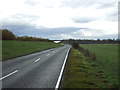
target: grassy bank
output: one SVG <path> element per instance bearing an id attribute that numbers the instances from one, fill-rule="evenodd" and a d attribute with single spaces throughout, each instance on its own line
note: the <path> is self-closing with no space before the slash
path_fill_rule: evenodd
<path id="1" fill-rule="evenodd" d="M 2 41 L 2 60 L 4 60 L 20 56 L 35 52 L 41 51 L 47 49 L 56 47 L 61 46 L 60 44 L 56 44 L 51 42 L 42 42 L 28 41 Z"/>
<path id="2" fill-rule="evenodd" d="M 95 53 L 97 58 L 96 62 L 98 65 L 99 71 L 98 71 L 102 76 L 103 77 L 102 80 L 107 83 L 109 83 L 107 84 L 111 87 L 117 87 L 118 85 L 118 45 L 108 44 L 88 44 L 90 45 L 86 44 L 81 44 L 81 46 L 89 50 L 91 54 L 92 53 Z"/>
<path id="3" fill-rule="evenodd" d="M 61 88 L 65 89 L 68 88 L 81 88 L 80 90 L 85 90 L 82 88 L 92 88 L 91 90 L 95 90 L 93 88 L 116 88 L 117 83 L 115 82 L 117 81 L 112 82 L 114 83 L 113 87 L 111 84 L 111 87 L 107 80 L 105 80 L 106 76 L 105 78 L 102 73 L 104 72 L 98 67 L 100 67 L 100 64 L 98 62 L 91 60 L 83 55 L 84 54 L 79 53 L 81 52 L 77 50 L 72 48 L 69 55 L 67 62 L 67 63 L 64 74 L 63 79 L 61 83 Z M 104 77 L 104 81 L 103 79 Z"/>
<path id="4" fill-rule="evenodd" d="M 72 48 L 69 55 L 66 67 L 64 74 L 63 80 L 62 81 L 61 88 L 93 88 L 104 87 L 104 84 L 101 83 L 99 79 L 99 78 L 96 77 L 96 70 L 95 72 L 96 67 L 95 67 L 93 62 L 88 62 L 86 58 L 87 57 L 82 56 L 84 55 L 82 54 L 77 50 Z"/>

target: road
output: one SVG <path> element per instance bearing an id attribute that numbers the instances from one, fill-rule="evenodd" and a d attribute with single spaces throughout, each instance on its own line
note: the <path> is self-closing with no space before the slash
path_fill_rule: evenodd
<path id="1" fill-rule="evenodd" d="M 60 75 L 63 64 L 66 58 L 68 53 L 71 46 L 65 45 L 66 46 L 51 49 L 40 52 L 35 53 L 28 55 L 16 58 L 2 62 L 2 77 L 0 79 L 2 82 L 2 88 L 55 88 L 57 83 L 59 82 Z"/>

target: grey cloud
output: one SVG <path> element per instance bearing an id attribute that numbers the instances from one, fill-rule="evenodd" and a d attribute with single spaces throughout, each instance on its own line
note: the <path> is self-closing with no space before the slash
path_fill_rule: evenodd
<path id="1" fill-rule="evenodd" d="M 2 28 L 6 28 L 14 33 L 18 36 L 25 35 L 29 34 L 32 30 L 33 32 L 33 26 L 27 23 L 23 23 L 17 22 L 19 23 L 6 22 L 2 22 Z"/>
<path id="2" fill-rule="evenodd" d="M 114 2 L 105 2 L 107 3 L 101 2 L 99 7 L 97 8 L 100 9 L 105 8 L 114 7 L 116 3 Z"/>
<path id="3" fill-rule="evenodd" d="M 97 32 L 102 33 L 104 33 L 100 31 L 102 30 L 94 30 L 87 28 L 81 28 L 69 27 L 53 28 L 41 28 L 39 29 L 34 26 L 27 23 L 7 23 L 9 22 L 5 23 L 4 21 L 3 26 L 3 28 L 6 28 L 13 32 L 15 35 L 20 36 L 25 36 L 23 35 L 32 36 L 45 38 L 54 39 L 65 39 L 61 36 L 59 35 L 63 34 L 68 35 L 76 39 L 96 39 L 98 38 L 103 39 L 112 38 L 116 38 L 114 39 L 118 38 L 118 35 L 117 34 L 111 35 L 113 34 L 109 35 L 104 35 L 96 36 L 98 35 L 90 36 L 85 36 L 82 32 L 83 30 L 92 32 L 96 33 L 94 32 L 99 33 Z M 74 33 L 74 32 L 78 32 L 79 33 Z"/>
<path id="4" fill-rule="evenodd" d="M 103 39 L 118 39 L 118 34 L 113 34 L 109 35 L 102 35 L 98 37 L 94 37 L 96 38 Z"/>
<path id="5" fill-rule="evenodd" d="M 93 21 L 97 20 L 96 19 L 92 17 L 84 17 L 78 18 L 80 17 L 76 18 L 72 18 L 72 20 L 76 23 L 87 23 Z"/>
<path id="6" fill-rule="evenodd" d="M 60 34 L 66 34 L 71 33 L 75 31 L 77 31 L 81 29 L 84 29 L 82 28 L 68 27 L 54 28 L 39 28 L 39 29 L 34 26 L 27 23 L 3 23 L 3 28 L 7 28 L 8 29 L 18 36 L 28 35 L 29 36 L 34 36 L 46 38 L 50 38 L 50 36 L 52 36 Z"/>
<path id="7" fill-rule="evenodd" d="M 84 28 L 80 28 L 68 27 L 62 27 L 60 28 L 47 28 L 43 29 L 42 33 L 44 34 L 45 33 L 48 35 L 53 35 L 64 34 L 73 33 L 75 31 L 79 31 L 77 30 L 82 29 Z"/>

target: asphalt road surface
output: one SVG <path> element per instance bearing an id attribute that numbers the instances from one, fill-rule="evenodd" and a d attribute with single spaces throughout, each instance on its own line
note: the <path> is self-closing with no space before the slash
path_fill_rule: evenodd
<path id="1" fill-rule="evenodd" d="M 64 45 L 66 46 L 51 49 L 40 52 L 35 53 L 28 55 L 16 58 L 2 62 L 2 77 L 0 77 L 0 81 L 2 81 L 2 88 L 55 88 L 58 81 L 59 76 L 60 78 L 60 73 L 64 62 L 66 58 L 68 53 L 71 46 L 67 45 Z"/>

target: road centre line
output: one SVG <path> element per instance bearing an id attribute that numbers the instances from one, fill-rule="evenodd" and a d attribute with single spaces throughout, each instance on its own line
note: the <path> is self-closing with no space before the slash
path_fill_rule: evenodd
<path id="1" fill-rule="evenodd" d="M 37 60 L 34 61 L 37 62 L 41 59 L 39 57 Z"/>
<path id="2" fill-rule="evenodd" d="M 47 54 L 48 57 L 50 54 Z"/>
<path id="3" fill-rule="evenodd" d="M 0 79 L 1 80 L 2 80 L 18 72 L 18 70 L 17 70 L 13 71 L 13 72 L 6 75 L 1 78 Z"/>
<path id="4" fill-rule="evenodd" d="M 47 51 L 42 51 L 45 52 L 49 52 L 51 50 L 45 50 Z"/>

